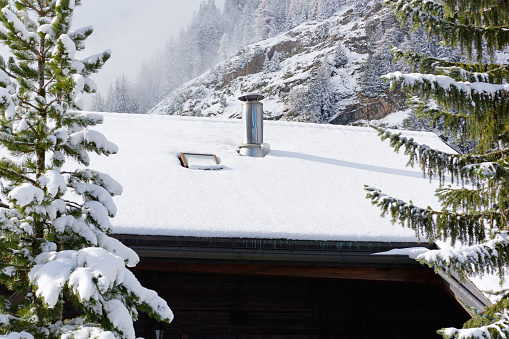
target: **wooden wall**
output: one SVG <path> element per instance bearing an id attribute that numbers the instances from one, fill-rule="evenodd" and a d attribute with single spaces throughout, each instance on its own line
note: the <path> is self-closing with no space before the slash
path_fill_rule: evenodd
<path id="1" fill-rule="evenodd" d="M 453 298 L 438 278 L 427 278 L 419 276 L 410 283 L 389 279 L 367 280 L 359 279 L 307 277 L 303 274 L 296 276 L 271 274 L 267 275 L 249 273 L 243 274 L 241 269 L 234 272 L 223 273 L 210 271 L 206 274 L 186 271 L 182 268 L 172 269 L 172 263 L 158 263 L 159 271 L 147 264 L 145 268 L 134 271 L 144 286 L 154 289 L 167 301 L 175 314 L 175 321 L 165 327 L 164 339 L 210 339 L 214 338 L 263 339 L 293 338 L 298 339 L 325 338 L 406 338 L 439 338 L 435 331 L 441 327 L 460 326 L 470 317 Z M 136 324 L 137 335 L 149 339 L 154 338 L 154 324 L 150 319 L 142 317 Z"/>

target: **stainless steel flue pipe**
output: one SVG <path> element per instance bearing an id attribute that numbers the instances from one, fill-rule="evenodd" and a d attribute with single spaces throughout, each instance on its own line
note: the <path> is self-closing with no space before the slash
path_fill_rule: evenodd
<path id="1" fill-rule="evenodd" d="M 239 100 L 243 101 L 242 107 L 243 135 L 242 144 L 239 151 L 241 155 L 256 157 L 262 157 L 265 155 L 261 146 L 263 142 L 263 104 L 261 101 L 264 97 L 263 95 L 255 93 L 250 93 L 239 97 Z"/>

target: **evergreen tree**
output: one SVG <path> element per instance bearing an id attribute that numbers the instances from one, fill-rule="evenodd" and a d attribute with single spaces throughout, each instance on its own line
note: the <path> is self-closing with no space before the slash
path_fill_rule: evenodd
<path id="1" fill-rule="evenodd" d="M 380 94 L 389 90 L 389 84 L 383 81 L 380 77 L 390 71 L 390 62 L 383 55 L 379 54 L 370 54 L 365 65 L 366 68 L 363 73 L 360 80 L 361 93 L 365 96 L 375 98 L 379 96 Z"/>
<path id="2" fill-rule="evenodd" d="M 137 100 L 133 94 L 130 83 L 125 75 L 121 75 L 116 81 L 114 86 L 111 86 L 109 92 L 108 91 L 107 104 L 106 104 L 108 112 L 125 113 L 137 113 L 139 108 L 137 104 Z"/>
<path id="3" fill-rule="evenodd" d="M 263 72 L 265 73 L 269 73 L 271 70 L 271 61 L 268 55 L 266 53 L 263 65 Z"/>
<path id="4" fill-rule="evenodd" d="M 327 58 L 323 58 L 318 69 L 315 77 L 309 86 L 308 93 L 308 110 L 313 122 L 320 123 L 327 123 L 333 114 L 335 105 L 334 94 L 330 82 L 330 67 L 328 63 Z"/>
<path id="5" fill-rule="evenodd" d="M 159 102 L 159 100 L 171 91 L 166 89 L 171 79 L 166 78 L 168 70 L 163 66 L 165 62 L 152 59 L 150 63 L 144 63 L 138 76 L 136 83 L 132 87 L 130 98 L 130 106 L 133 113 L 138 113 L 142 114 L 146 113 Z M 164 72 L 160 72 L 162 68 Z M 171 78 L 169 74 L 167 78 Z M 163 80 L 167 80 L 164 83 Z"/>
<path id="6" fill-rule="evenodd" d="M 209 0 L 201 2 L 200 9 L 193 20 L 189 29 L 189 35 L 190 53 L 187 57 L 191 60 L 191 77 L 195 77 L 217 62 L 217 53 L 220 41 L 223 35 L 220 21 L 220 13 L 213 0 Z"/>
<path id="7" fill-rule="evenodd" d="M 370 54 L 365 65 L 366 69 L 361 77 L 361 90 L 362 94 L 368 97 L 376 97 L 389 90 L 389 84 L 383 81 L 380 77 L 385 74 L 393 70 L 394 65 L 392 61 L 393 58 L 390 52 L 390 46 L 397 46 L 404 41 L 405 35 L 400 28 L 392 24 L 397 19 L 391 14 L 384 18 L 384 24 L 389 24 L 390 29 L 384 29 L 380 27 L 373 36 L 370 37 Z"/>
<path id="8" fill-rule="evenodd" d="M 182 66 L 181 56 L 179 52 L 179 42 L 170 39 L 166 46 L 165 53 L 162 66 L 163 70 L 161 81 L 160 96 L 163 97 L 169 94 L 173 90 L 183 83 L 184 79 L 186 79 L 185 73 Z M 152 77 L 154 73 L 151 73 L 146 75 L 147 78 Z M 161 74 L 160 69 L 158 69 L 156 73 Z M 143 68 L 142 73 L 143 75 Z"/>
<path id="9" fill-rule="evenodd" d="M 285 105 L 291 115 L 299 117 L 298 121 L 314 122 L 314 116 L 311 115 L 309 109 L 309 104 L 308 95 L 309 91 L 307 87 L 301 86 L 296 86 L 291 89 L 287 98 Z"/>
<path id="10" fill-rule="evenodd" d="M 274 51 L 274 52 L 271 59 L 270 60 L 269 71 L 272 72 L 276 72 L 280 70 L 281 68 L 281 60 L 280 54 L 278 51 Z"/>
<path id="11" fill-rule="evenodd" d="M 232 51 L 236 51 L 243 47 L 242 42 L 242 38 L 240 32 L 241 31 L 240 26 L 242 24 L 239 19 L 242 15 L 244 5 L 242 0 L 225 0 L 222 20 L 225 31 L 228 35 L 229 41 L 229 47 Z"/>
<path id="12" fill-rule="evenodd" d="M 291 0 L 272 0 L 272 6 L 274 11 L 276 15 L 276 34 L 286 31 L 290 29 L 288 18 L 289 9 Z"/>
<path id="13" fill-rule="evenodd" d="M 257 41 L 257 35 L 253 33 L 253 28 L 255 24 L 255 16 L 253 15 L 260 4 L 261 0 L 255 0 L 251 1 L 247 1 L 243 4 L 243 8 L 241 16 L 237 18 L 238 22 L 238 32 L 240 41 L 239 47 L 241 48 Z"/>
<path id="14" fill-rule="evenodd" d="M 121 193 L 122 187 L 108 175 L 88 168 L 90 152 L 105 155 L 116 153 L 118 148 L 102 135 L 89 128 L 103 121 L 100 115 L 78 113 L 83 104 L 75 98 L 82 93 L 95 91 L 95 86 L 88 76 L 98 71 L 111 55 L 109 51 L 83 59 L 76 59 L 75 52 L 84 49 L 84 41 L 94 30 L 90 27 L 70 31 L 74 7 L 81 4 L 79 0 L 42 1 L 38 0 L 0 0 L 0 40 L 9 47 L 13 55 L 7 62 L 0 56 L 0 142 L 5 152 L 0 161 L 0 178 L 2 187 L 0 207 L 0 337 L 32 339 L 37 338 L 135 338 L 133 323 L 139 310 L 147 311 L 159 321 L 171 321 L 172 314 L 166 303 L 152 291 L 144 289 L 126 266 L 135 266 L 139 258 L 134 252 L 107 234 L 111 232 L 110 218 L 117 213 L 111 196 Z M 79 164 L 79 169 L 72 170 L 73 164 L 63 164 L 70 158 Z"/>
<path id="15" fill-rule="evenodd" d="M 109 89 L 108 87 L 108 90 L 105 102 L 105 111 L 108 112 L 115 112 L 114 108 L 117 107 L 116 99 L 114 95 L 113 94 L 114 92 L 113 85 L 110 85 Z"/>
<path id="16" fill-rule="evenodd" d="M 263 0 L 258 7 L 255 12 L 255 28 L 260 39 L 265 39 L 276 35 L 278 31 L 277 30 L 277 22 L 276 13 L 272 7 L 272 2 L 269 0 Z"/>
<path id="17" fill-rule="evenodd" d="M 336 48 L 334 57 L 335 67 L 337 68 L 345 66 L 348 62 L 348 57 L 347 57 L 345 48 L 343 47 L 341 43 L 340 42 Z"/>
<path id="18" fill-rule="evenodd" d="M 117 112 L 126 113 L 132 113 L 132 107 L 131 94 L 130 85 L 125 75 L 122 75 L 117 81 L 115 89 L 116 90 L 117 100 L 118 104 L 119 104 Z"/>
<path id="19" fill-rule="evenodd" d="M 345 4 L 345 0 L 310 0 L 308 18 L 315 20 L 324 20 L 328 18 L 334 14 L 339 8 L 341 6 Z"/>
<path id="20" fill-rule="evenodd" d="M 182 29 L 180 35 L 175 40 L 171 39 L 167 44 L 163 58 L 154 58 L 157 62 L 164 61 L 161 67 L 149 65 L 150 75 L 139 77 L 144 83 L 149 76 L 154 77 L 153 83 L 159 83 L 158 99 L 168 95 L 179 86 L 209 69 L 217 62 L 225 59 L 234 52 L 238 52 L 244 47 L 259 40 L 274 36 L 292 28 L 311 18 L 310 14 L 310 4 L 313 4 L 312 18 L 321 20 L 329 17 L 343 4 L 345 0 L 225 0 L 222 14 L 218 9 L 213 0 L 206 0 L 201 3 L 199 11 L 195 14 L 191 23 L 187 29 Z M 144 112 L 148 99 L 139 96 L 144 88 L 137 81 L 134 85 L 139 105 L 138 111 Z M 323 38 L 328 32 L 329 26 L 323 23 Z M 142 66 L 142 72 L 146 72 L 146 67 Z"/>
<path id="21" fill-rule="evenodd" d="M 289 7 L 288 19 L 290 27 L 295 27 L 304 22 L 308 19 L 309 8 L 310 0 L 291 0 Z"/>
<path id="22" fill-rule="evenodd" d="M 97 92 L 97 93 L 93 95 L 92 104 L 92 110 L 96 112 L 104 112 L 105 108 L 105 105 L 104 100 L 100 92 Z"/>
<path id="23" fill-rule="evenodd" d="M 390 213 L 393 219 L 411 228 L 431 241 L 440 240 L 463 244 L 453 250 L 431 250 L 421 255 L 417 259 L 437 270 L 454 271 L 463 276 L 497 273 L 502 277 L 507 271 L 509 260 L 508 218 L 509 214 L 509 68 L 507 61 L 497 63 L 495 53 L 506 49 L 509 44 L 509 1 L 485 0 L 481 1 L 461 0 L 426 1 L 422 0 L 388 0 L 401 22 L 412 22 L 414 29 L 421 27 L 451 48 L 459 47 L 466 57 L 466 62 L 456 61 L 394 49 L 395 57 L 405 59 L 418 73 L 404 74 L 397 72 L 383 76 L 394 84 L 398 83 L 415 95 L 408 100 L 414 106 L 419 117 L 435 122 L 441 120 L 446 130 L 452 131 L 459 140 L 463 138 L 478 141 L 477 146 L 468 154 L 451 154 L 443 153 L 386 131 L 381 131 L 384 138 L 390 138 L 392 146 L 397 150 L 403 146 L 412 164 L 419 163 L 424 173 L 431 177 L 438 177 L 443 184 L 446 173 L 454 180 L 471 184 L 462 188 L 441 187 L 436 193 L 444 209 L 437 211 L 429 208 L 422 208 L 385 195 L 376 188 L 368 188 L 368 197 L 386 213 Z M 448 328 L 439 331 L 444 337 L 473 338 L 505 338 L 509 333 L 509 295 L 506 290 L 500 296 L 500 300 L 465 324 L 465 329 Z"/>
<path id="24" fill-rule="evenodd" d="M 221 60 L 225 60 L 227 58 L 228 54 L 228 49 L 229 45 L 228 34 L 226 33 L 224 33 L 220 41 L 220 45 L 218 51 L 218 55 Z"/>

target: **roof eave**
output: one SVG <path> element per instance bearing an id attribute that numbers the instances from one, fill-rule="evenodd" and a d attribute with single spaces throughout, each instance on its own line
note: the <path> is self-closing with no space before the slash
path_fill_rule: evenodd
<path id="1" fill-rule="evenodd" d="M 187 261 L 204 261 L 250 263 L 255 262 L 260 263 L 281 262 L 313 266 L 319 265 L 352 266 L 401 267 L 411 267 L 422 266 L 419 262 L 404 255 L 372 255 L 379 252 L 383 252 L 398 248 L 421 247 L 436 248 L 435 244 L 427 244 L 407 242 L 370 242 L 348 241 L 320 241 L 277 239 L 223 238 L 165 236 L 114 234 L 116 238 L 134 250 L 142 258 L 160 261 L 182 260 Z M 468 312 L 473 308 L 479 311 L 492 303 L 467 279 L 460 279 L 456 273 L 447 274 L 442 270 L 438 270 L 438 274 L 455 297 L 462 301 L 463 305 Z"/>

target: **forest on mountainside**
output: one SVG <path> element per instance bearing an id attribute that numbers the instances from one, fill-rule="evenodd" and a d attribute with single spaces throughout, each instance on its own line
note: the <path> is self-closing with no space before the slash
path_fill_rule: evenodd
<path id="1" fill-rule="evenodd" d="M 120 76 L 105 93 L 98 93 L 93 97 L 92 110 L 129 113 L 145 113 L 238 117 L 235 102 L 238 91 L 259 91 L 266 96 L 266 119 L 342 124 L 352 123 L 361 119 L 378 119 L 392 112 L 404 108 L 405 96 L 388 93 L 389 85 L 379 77 L 396 69 L 410 71 L 406 65 L 394 62 L 390 50 L 392 46 L 454 61 L 460 58 L 460 51 L 447 49 L 421 30 L 409 34 L 407 28 L 402 28 L 390 10 L 382 6 L 379 0 L 226 0 L 222 12 L 212 0 L 202 1 L 200 8 L 187 28 L 181 30 L 179 36 L 168 39 L 162 52 L 143 64 L 136 79 L 129 79 L 124 75 Z M 422 129 L 427 127 L 411 116 L 406 126 L 413 129 Z"/>
<path id="2" fill-rule="evenodd" d="M 106 94 L 98 93 L 93 97 L 92 110 L 131 113 L 146 113 L 173 90 L 206 71 L 219 62 L 236 53 L 243 47 L 286 31 L 308 20 L 322 20 L 331 16 L 340 7 L 345 4 L 344 0 L 226 0 L 222 12 L 216 5 L 214 0 L 204 0 L 189 26 L 181 31 L 178 37 L 170 37 L 163 45 L 162 52 L 143 64 L 136 79 L 128 79 L 123 74 L 109 88 Z"/>

